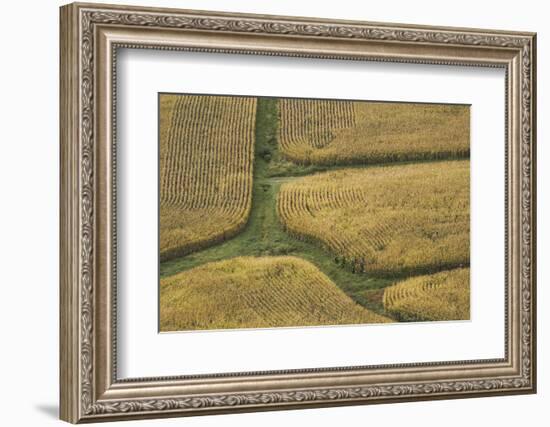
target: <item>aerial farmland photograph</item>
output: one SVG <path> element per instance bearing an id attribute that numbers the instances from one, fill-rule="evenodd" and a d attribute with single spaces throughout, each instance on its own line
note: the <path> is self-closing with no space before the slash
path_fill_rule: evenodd
<path id="1" fill-rule="evenodd" d="M 160 270 L 159 293 L 159 328 L 161 332 L 345 325 L 470 320 L 470 105 L 160 93 L 159 98 L 159 246 Z"/>

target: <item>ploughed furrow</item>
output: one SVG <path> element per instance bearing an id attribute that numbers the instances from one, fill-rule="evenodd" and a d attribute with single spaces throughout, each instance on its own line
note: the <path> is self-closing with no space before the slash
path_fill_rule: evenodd
<path id="1" fill-rule="evenodd" d="M 160 287 L 161 313 L 160 323 L 162 331 L 241 328 L 252 328 L 331 325 L 390 322 L 391 319 L 376 314 L 358 305 L 312 264 L 300 258 L 285 256 L 281 257 L 240 257 L 205 264 L 161 280 Z"/>
<path id="2" fill-rule="evenodd" d="M 239 232 L 246 223 L 251 208 L 252 186 L 252 172 L 254 145 L 256 98 L 191 95 L 161 95 L 160 136 L 160 258 L 164 260 L 189 253 L 219 242 Z"/>
<path id="3" fill-rule="evenodd" d="M 469 143 L 470 111 L 467 105 L 442 105 L 334 100 L 282 99 L 279 103 L 280 128 L 279 133 L 280 150 L 286 158 L 300 164 L 334 165 L 357 164 L 428 159 L 461 158 L 469 158 Z"/>
<path id="4" fill-rule="evenodd" d="M 466 320 L 470 318 L 470 268 L 460 268 L 429 275 L 419 276 L 408 279 L 386 288 L 384 292 L 383 301 L 385 310 L 402 320 L 408 321 L 427 320 Z"/>
<path id="5" fill-rule="evenodd" d="M 469 160 L 463 160 L 357 169 L 346 169 L 307 176 L 281 185 L 277 201 L 278 216 L 285 230 L 297 238 L 312 241 L 333 254 L 334 258 L 354 271 L 393 275 L 418 274 L 469 265 Z"/>

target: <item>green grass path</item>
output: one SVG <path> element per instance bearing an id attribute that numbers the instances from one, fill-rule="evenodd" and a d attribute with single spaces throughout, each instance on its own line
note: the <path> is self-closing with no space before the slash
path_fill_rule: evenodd
<path id="1" fill-rule="evenodd" d="M 160 277 L 166 277 L 205 263 L 241 256 L 266 256 L 289 255 L 300 257 L 314 264 L 348 295 L 359 304 L 378 313 L 388 315 L 383 311 L 382 300 L 383 289 L 396 280 L 371 277 L 366 274 L 355 274 L 337 265 L 331 255 L 313 244 L 296 239 L 286 233 L 279 222 L 276 210 L 276 199 L 281 184 L 301 176 L 334 168 L 327 167 L 301 166 L 284 160 L 279 153 L 277 145 L 277 100 L 259 98 L 256 119 L 256 135 L 252 205 L 250 216 L 245 229 L 238 235 L 222 243 L 186 256 L 161 263 L 160 268 Z"/>

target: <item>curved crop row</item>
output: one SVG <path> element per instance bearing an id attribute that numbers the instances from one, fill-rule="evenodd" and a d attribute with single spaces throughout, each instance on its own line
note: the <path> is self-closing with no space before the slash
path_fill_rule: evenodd
<path id="1" fill-rule="evenodd" d="M 409 160 L 469 157 L 469 107 L 461 105 L 442 105 L 334 100 L 281 99 L 279 104 L 280 124 L 279 137 L 281 153 L 290 160 L 300 164 L 310 164 L 325 165 L 374 163 Z"/>
<path id="2" fill-rule="evenodd" d="M 312 264 L 302 259 L 294 257 L 240 257 L 205 264 L 161 280 L 160 289 L 160 327 L 162 331 L 212 329 L 331 325 L 390 322 L 390 319 L 376 314 L 358 305 L 341 290 L 325 275 Z"/>
<path id="3" fill-rule="evenodd" d="M 243 97 L 161 95 L 160 173 L 160 254 L 161 260 L 191 252 L 221 241 L 239 232 L 246 223 L 251 208 L 252 180 L 256 99 Z"/>
<path id="4" fill-rule="evenodd" d="M 277 199 L 277 209 L 280 220 L 285 229 L 295 237 L 315 242 L 333 254 L 336 260 L 356 272 L 361 271 L 379 274 L 402 274 L 430 272 L 469 264 L 469 236 L 470 226 L 469 203 L 469 161 L 447 161 L 443 162 L 370 168 L 346 169 L 307 176 L 282 185 Z"/>
<path id="5" fill-rule="evenodd" d="M 424 276 L 413 277 L 385 289 L 383 300 L 385 310 L 401 319 L 406 321 L 429 320 L 466 320 L 470 318 L 470 268 L 462 268 Z"/>
<path id="6" fill-rule="evenodd" d="M 316 150 L 322 149 L 330 144 L 342 129 L 351 128 L 354 124 L 354 109 L 353 102 L 334 100 L 297 99 L 283 98 L 279 100 L 279 113 L 280 119 L 279 134 L 280 148 L 283 154 L 291 160 L 300 163 L 308 163 L 306 156 Z"/>

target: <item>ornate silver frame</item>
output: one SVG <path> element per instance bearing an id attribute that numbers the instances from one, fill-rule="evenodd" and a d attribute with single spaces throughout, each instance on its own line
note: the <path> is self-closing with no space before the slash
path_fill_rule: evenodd
<path id="1" fill-rule="evenodd" d="M 61 145 L 60 350 L 61 419 L 74 423 L 82 422 L 296 408 L 527 393 L 536 392 L 535 250 L 536 246 L 535 126 L 536 36 L 532 33 L 446 28 L 273 16 L 234 14 L 91 4 L 73 4 L 61 7 L 61 44 L 60 125 Z M 116 57 L 117 47 L 163 49 L 326 58 L 501 67 L 506 70 L 506 189 L 506 332 L 504 359 L 283 371 L 168 378 L 116 379 L 116 258 L 114 160 Z"/>

